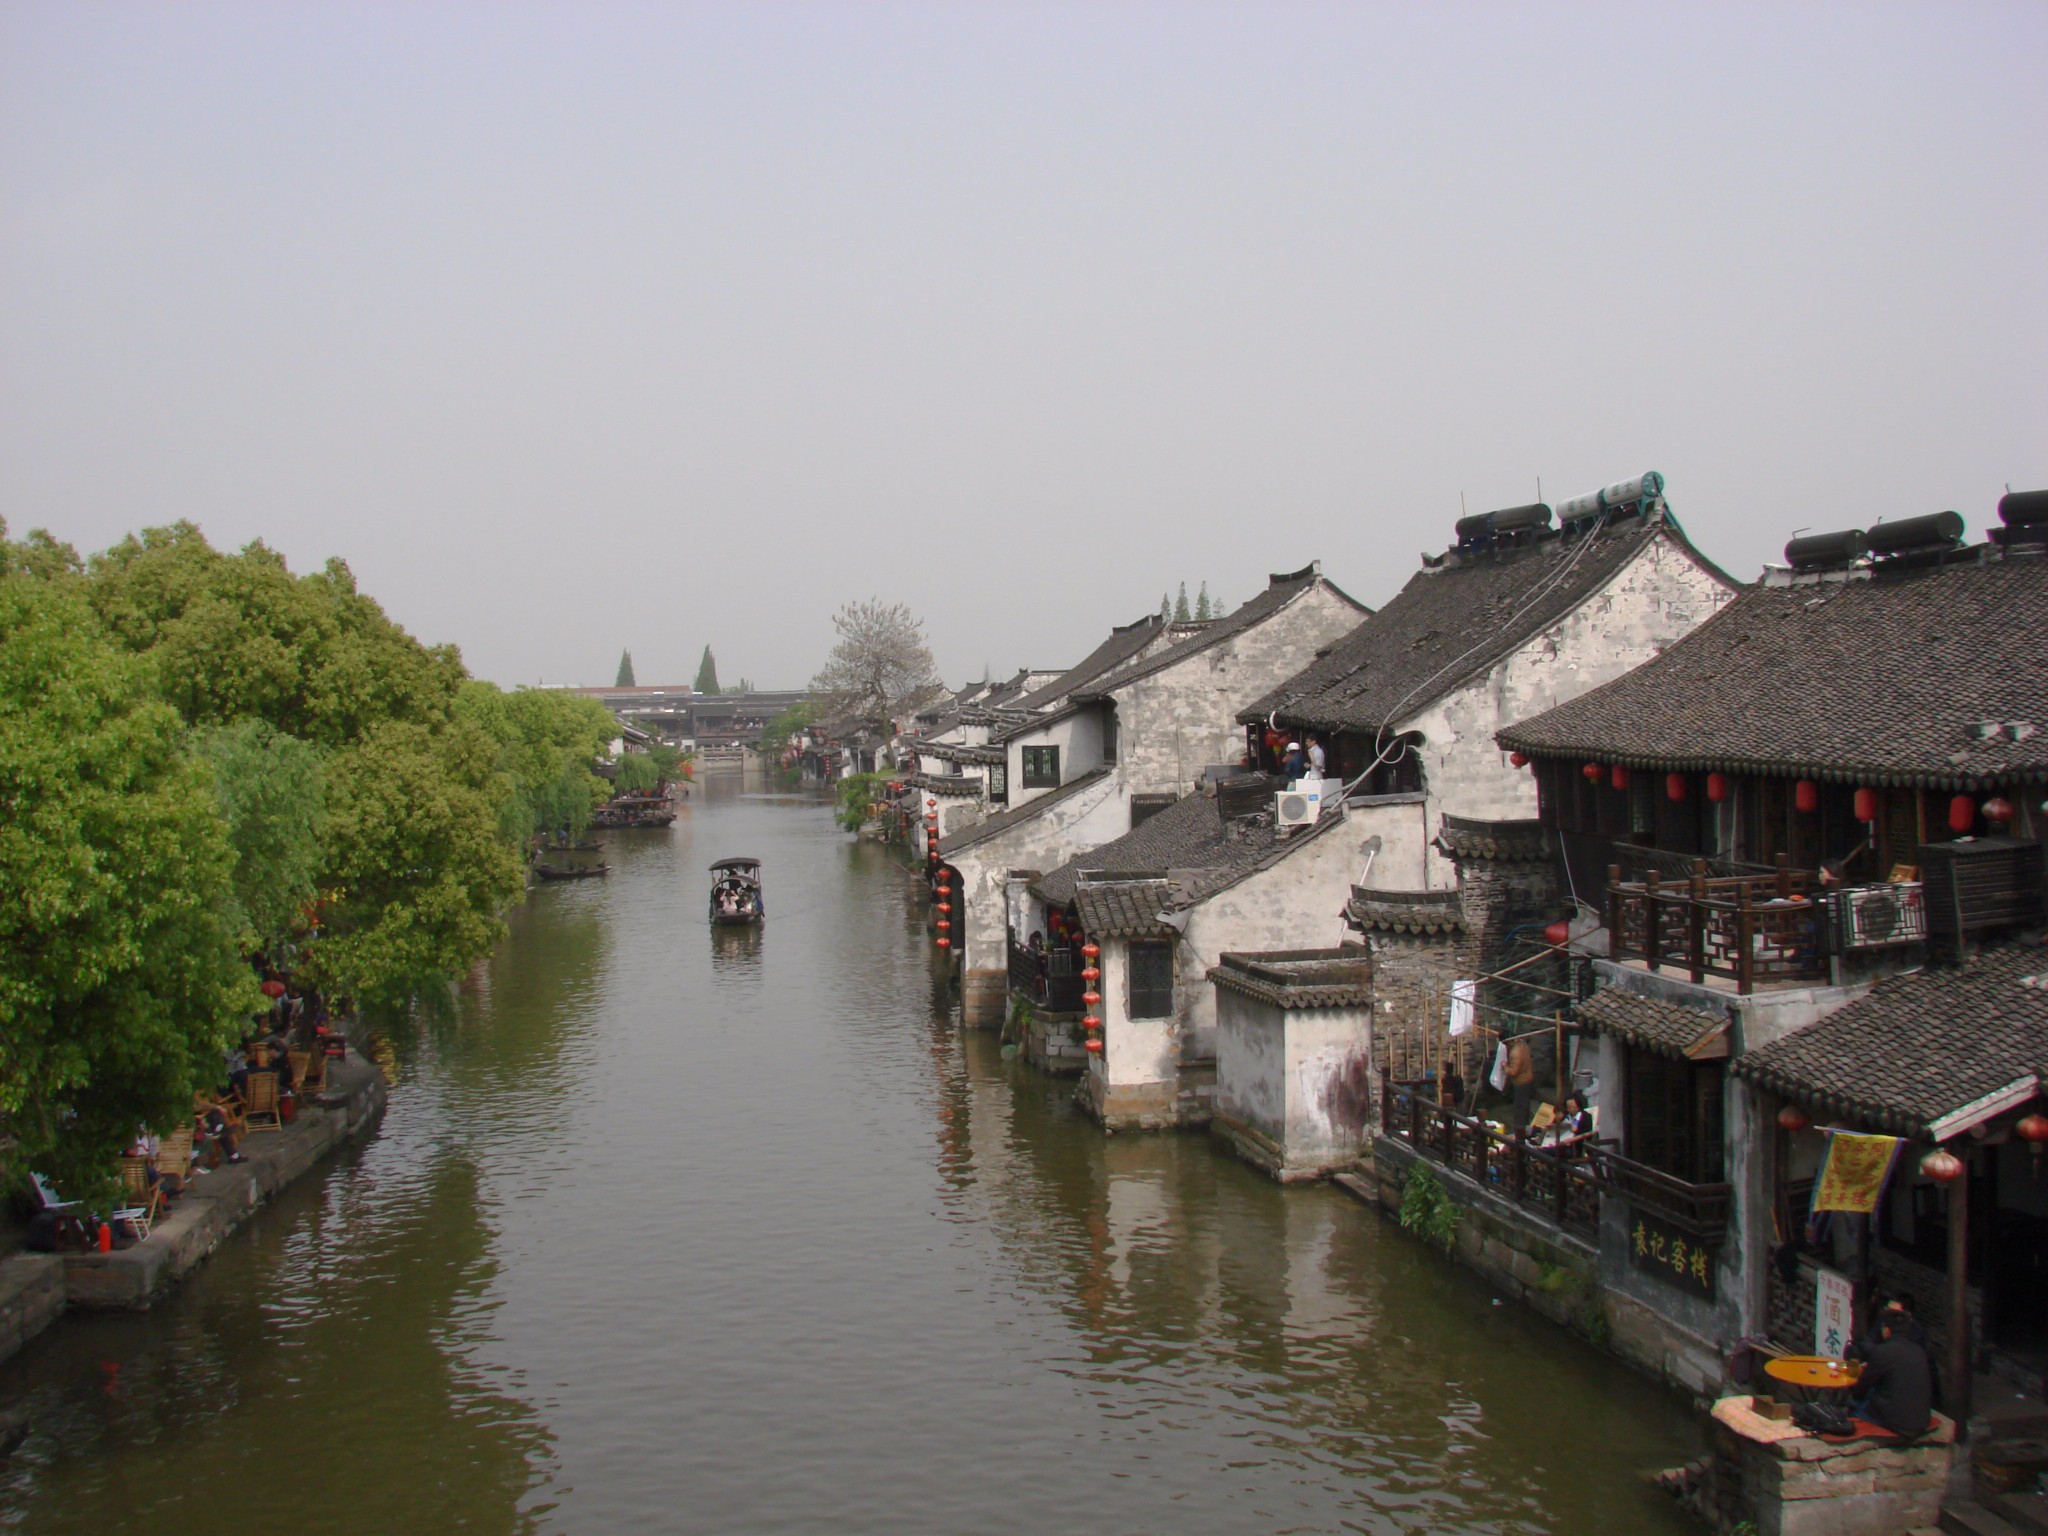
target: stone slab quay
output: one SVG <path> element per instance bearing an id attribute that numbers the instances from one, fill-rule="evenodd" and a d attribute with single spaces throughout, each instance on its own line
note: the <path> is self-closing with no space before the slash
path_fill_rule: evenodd
<path id="1" fill-rule="evenodd" d="M 1887 1536 L 1937 1524 L 1956 1453 L 1954 1423 L 1938 1414 L 1929 1434 L 1909 1445 L 1869 1439 L 1837 1444 L 1753 1413 L 1751 1397 L 1722 1398 L 1713 1408 L 1713 1453 L 1702 1492 L 1713 1517 L 1725 1525 L 1746 1518 L 1754 1521 L 1758 1536 Z"/>
<path id="2" fill-rule="evenodd" d="M 65 1296 L 70 1306 L 103 1309 L 146 1309 L 201 1263 L 264 1202 L 315 1167 L 326 1156 L 371 1128 L 384 1111 L 388 1089 L 376 1065 L 354 1059 L 328 1064 L 326 1090 L 301 1106 L 293 1122 L 279 1130 L 255 1130 L 240 1139 L 247 1162 L 220 1166 L 193 1180 L 168 1213 L 153 1224 L 149 1237 L 112 1253 L 63 1254 Z"/>

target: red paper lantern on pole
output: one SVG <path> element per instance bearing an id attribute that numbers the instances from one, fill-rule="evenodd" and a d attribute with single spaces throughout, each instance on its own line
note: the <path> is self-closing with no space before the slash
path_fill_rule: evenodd
<path id="1" fill-rule="evenodd" d="M 1715 803 L 1722 803 L 1727 799 L 1729 786 L 1725 775 L 1718 772 L 1708 773 L 1706 784 L 1708 801 Z"/>
<path id="2" fill-rule="evenodd" d="M 2042 1152 L 2044 1144 L 2048 1144 L 2048 1118 L 2038 1113 L 2032 1113 L 2018 1121 L 2014 1127 L 2015 1134 L 2030 1144 L 2030 1149 L 2037 1158 Z"/>
<path id="3" fill-rule="evenodd" d="M 1081 996 L 1084 1006 L 1091 1014 L 1101 1001 L 1101 994 L 1093 990 L 1083 991 Z"/>
<path id="4" fill-rule="evenodd" d="M 1095 1054 L 1100 1054 L 1104 1048 L 1103 1040 L 1098 1036 L 1086 1038 L 1083 1043 L 1086 1050 Z"/>
<path id="5" fill-rule="evenodd" d="M 950 948 L 950 939 L 943 934 L 937 938 L 936 943 L 937 947 L 941 949 L 946 949 Z"/>
<path id="6" fill-rule="evenodd" d="M 2003 824 L 2008 823 L 2013 819 L 2014 809 L 2011 803 L 2001 796 L 1995 796 L 1985 802 L 1981 809 L 1984 817 L 1987 821 Z"/>
<path id="7" fill-rule="evenodd" d="M 1099 946 L 1094 941 L 1090 940 L 1083 944 L 1081 951 L 1084 958 L 1091 962 L 1099 958 L 1101 952 Z"/>
<path id="8" fill-rule="evenodd" d="M 1090 965 L 1083 968 L 1080 974 L 1085 983 L 1092 984 L 1100 979 L 1101 973 L 1100 968 Z"/>
<path id="9" fill-rule="evenodd" d="M 1812 813 L 1818 809 L 1819 801 L 1819 786 L 1815 781 L 1803 779 L 1796 781 L 1794 788 L 1794 801 L 1796 809 L 1802 813 Z"/>
<path id="10" fill-rule="evenodd" d="M 1667 774 L 1665 784 L 1668 799 L 1674 802 L 1686 801 L 1688 789 L 1686 777 L 1680 773 L 1673 772 Z"/>
<path id="11" fill-rule="evenodd" d="M 1527 755 L 1519 751 L 1515 751 L 1510 754 L 1510 761 L 1513 766 L 1518 769 L 1526 766 L 1529 761 Z"/>
<path id="12" fill-rule="evenodd" d="M 1570 920 L 1561 919 L 1546 926 L 1543 933 L 1545 942 L 1554 947 L 1561 947 L 1567 944 L 1570 938 Z"/>
<path id="13" fill-rule="evenodd" d="M 1602 775 L 1602 769 L 1598 763 L 1586 763 L 1582 770 L 1583 776 L 1590 782 L 1597 782 Z"/>
<path id="14" fill-rule="evenodd" d="M 1952 798 L 1948 818 L 1948 824 L 1951 831 L 1958 835 L 1968 834 L 1974 826 L 1976 814 L 1975 803 L 1967 796 L 1959 795 Z"/>
<path id="15" fill-rule="evenodd" d="M 1616 763 L 1611 770 L 1610 783 L 1615 790 L 1626 790 L 1629 786 L 1629 770 L 1624 766 Z"/>
<path id="16" fill-rule="evenodd" d="M 1084 1030 L 1100 1030 L 1102 1022 L 1100 1017 L 1091 1013 L 1084 1016 L 1081 1022 Z"/>
<path id="17" fill-rule="evenodd" d="M 1878 818 L 1878 794 L 1873 788 L 1861 787 L 1854 792 L 1854 814 L 1857 821 L 1864 823 L 1874 823 Z"/>
<path id="18" fill-rule="evenodd" d="M 1786 1104 L 1779 1111 L 1776 1118 L 1779 1126 L 1789 1132 L 1796 1132 L 1806 1129 L 1810 1122 L 1804 1111 L 1794 1104 Z"/>
<path id="19" fill-rule="evenodd" d="M 942 913 L 949 913 L 952 909 L 951 902 L 942 899 L 937 905 L 937 910 Z"/>

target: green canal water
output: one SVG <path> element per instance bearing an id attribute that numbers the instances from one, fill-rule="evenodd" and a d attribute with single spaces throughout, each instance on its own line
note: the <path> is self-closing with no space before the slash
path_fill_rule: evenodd
<path id="1" fill-rule="evenodd" d="M 669 831 L 611 835 L 611 879 L 536 891 L 446 1015 L 396 1030 L 404 1070 L 380 1132 L 266 1209 L 167 1304 L 146 1316 L 67 1319 L 0 1372 L 0 1409 L 29 1415 L 31 1438 L 0 1470 L 0 1527 L 27 1532 L 848 1532 L 1678 1532 L 1689 1528 L 1642 1475 L 1697 1454 L 1698 1430 L 1676 1399 L 1509 1305 L 1340 1192 L 1275 1187 L 1197 1135 L 1104 1138 L 1071 1108 L 1063 1085 L 1001 1058 L 991 1038 L 958 1032 L 898 862 L 837 832 L 816 802 L 712 788 Z M 707 930 L 705 864 L 736 852 L 765 859 L 770 918 L 759 937 Z"/>

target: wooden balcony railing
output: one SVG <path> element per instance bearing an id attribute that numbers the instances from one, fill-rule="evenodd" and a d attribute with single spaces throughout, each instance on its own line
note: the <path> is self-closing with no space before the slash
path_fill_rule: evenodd
<path id="1" fill-rule="evenodd" d="M 1011 941 L 1008 947 L 1008 974 L 1011 988 L 1048 1012 L 1069 1013 L 1082 1011 L 1082 983 L 1074 957 L 1067 950 L 1035 951 Z"/>
<path id="2" fill-rule="evenodd" d="M 1546 1216 L 1559 1227 L 1590 1235 L 1598 1229 L 1598 1180 L 1592 1163 L 1565 1150 L 1546 1149 L 1450 1110 L 1382 1072 L 1381 1132 L 1403 1141 L 1420 1154 L 1521 1205 Z"/>
<path id="3" fill-rule="evenodd" d="M 1557 1226 L 1589 1235 L 1597 1230 L 1601 1194 L 1627 1202 L 1632 1209 L 1659 1218 L 1711 1244 L 1718 1244 L 1727 1231 L 1733 1204 L 1732 1184 L 1695 1184 L 1623 1156 L 1610 1145 L 1584 1144 L 1578 1152 L 1542 1147 L 1445 1108 L 1411 1085 L 1398 1084 L 1381 1071 L 1381 1131 L 1408 1144 L 1420 1154 L 1553 1221 Z"/>
<path id="4" fill-rule="evenodd" d="M 1609 866 L 1606 919 L 1613 959 L 1642 958 L 1653 972 L 1667 965 L 1687 971 L 1696 984 L 1710 974 L 1735 979 L 1742 994 L 1750 993 L 1758 981 L 1815 981 L 1827 977 L 1829 921 L 1827 905 L 1819 899 L 1817 874 L 1788 868 L 1782 856 L 1770 874 L 1712 875 L 1701 860 L 1687 879 L 1668 881 L 1654 868 L 1644 869 L 1641 880 L 1623 880 L 1620 865 Z"/>

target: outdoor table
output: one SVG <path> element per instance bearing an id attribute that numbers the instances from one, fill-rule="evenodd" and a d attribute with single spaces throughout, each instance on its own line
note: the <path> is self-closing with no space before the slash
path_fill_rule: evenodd
<path id="1" fill-rule="evenodd" d="M 1860 1376 L 1862 1368 L 1860 1363 L 1818 1356 L 1786 1356 L 1768 1360 L 1765 1365 L 1766 1374 L 1791 1393 L 1790 1400 L 1796 1402 L 1844 1402 Z"/>

